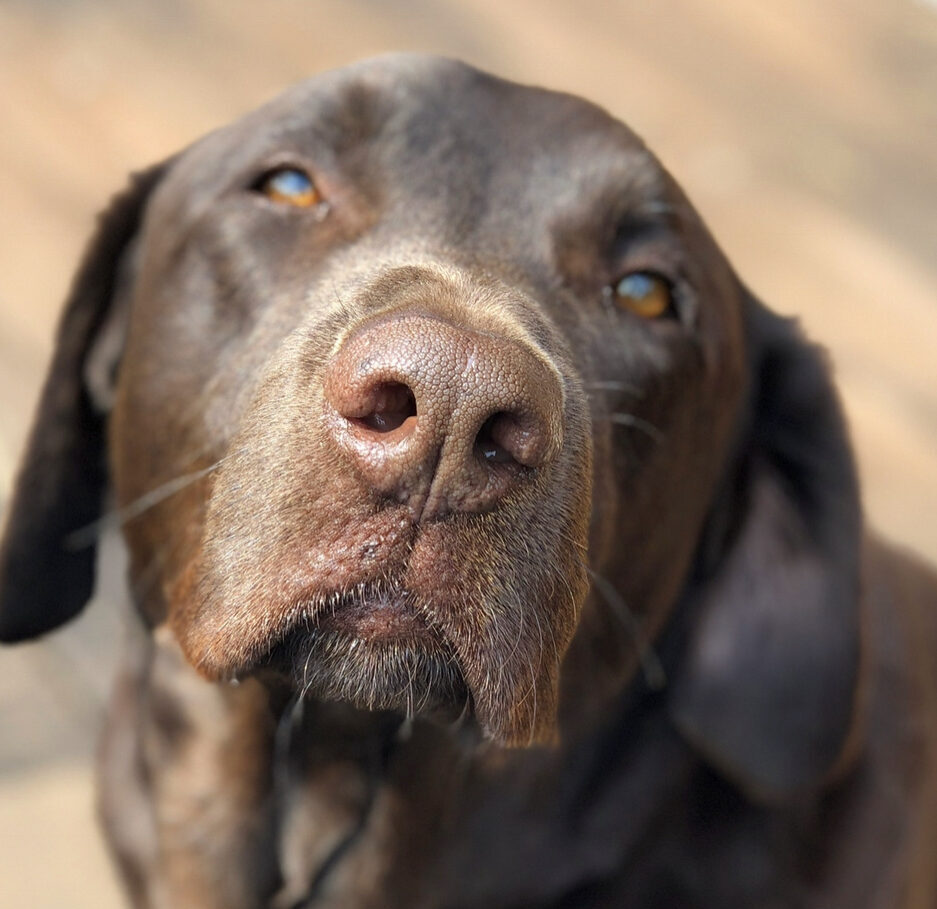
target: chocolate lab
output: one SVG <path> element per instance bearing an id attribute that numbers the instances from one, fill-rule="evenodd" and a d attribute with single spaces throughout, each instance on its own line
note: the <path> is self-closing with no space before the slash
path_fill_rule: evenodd
<path id="1" fill-rule="evenodd" d="M 747 291 L 670 175 L 630 130 L 582 99 L 507 83 L 448 60 L 397 55 L 317 77 L 136 178 L 105 215 L 72 289 L 7 525 L 0 566 L 0 631 L 7 642 L 41 634 L 77 614 L 93 590 L 95 536 L 103 520 L 123 525 L 137 625 L 114 694 L 101 760 L 101 806 L 111 845 L 136 907 L 629 908 L 937 907 L 937 579 L 866 535 L 846 429 L 824 355 Z"/>

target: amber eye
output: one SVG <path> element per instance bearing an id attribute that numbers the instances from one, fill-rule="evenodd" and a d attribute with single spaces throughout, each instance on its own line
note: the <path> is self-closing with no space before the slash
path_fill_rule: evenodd
<path id="1" fill-rule="evenodd" d="M 674 306 L 669 282 L 660 276 L 650 272 L 638 272 L 629 273 L 611 288 L 617 306 L 647 319 L 655 319 L 673 313 Z"/>
<path id="2" fill-rule="evenodd" d="M 291 167 L 285 167 L 269 172 L 257 184 L 256 189 L 272 201 L 302 208 L 314 206 L 321 201 L 321 197 L 310 177 L 302 170 Z"/>

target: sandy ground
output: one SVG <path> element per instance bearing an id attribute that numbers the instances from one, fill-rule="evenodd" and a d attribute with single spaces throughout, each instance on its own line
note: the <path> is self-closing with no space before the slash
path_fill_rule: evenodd
<path id="1" fill-rule="evenodd" d="M 156 160 L 311 72 L 391 49 L 422 49 L 455 55 L 510 77 L 584 94 L 603 104 L 641 133 L 682 182 L 747 282 L 776 309 L 801 315 L 809 331 L 831 349 L 856 440 L 870 518 L 887 534 L 937 561 L 937 8 L 910 0 L 794 0 L 776 5 L 733 0 L 659 0 L 655 3 L 542 0 L 306 0 L 197 0 L 72 0 L 5 0 L 0 5 L 0 505 L 6 497 L 50 345 L 51 327 L 94 213 L 130 170 Z M 120 594 L 119 571 L 108 556 L 103 593 L 81 621 L 43 642 L 0 653 L 0 907 L 112 907 L 120 904 L 94 825 L 89 767 L 107 686 Z"/>

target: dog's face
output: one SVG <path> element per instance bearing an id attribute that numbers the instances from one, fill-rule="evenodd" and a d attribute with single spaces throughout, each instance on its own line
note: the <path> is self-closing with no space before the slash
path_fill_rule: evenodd
<path id="1" fill-rule="evenodd" d="M 773 408 L 765 441 L 795 390 L 779 379 L 766 391 L 757 373 L 772 351 L 801 349 L 745 291 L 675 183 L 631 131 L 580 99 L 509 84 L 450 61 L 396 56 L 318 77 L 192 147 L 152 174 L 121 204 L 119 235 L 85 265 L 105 302 L 83 325 L 84 406 L 93 429 L 107 412 L 111 480 L 124 515 L 136 597 L 150 622 L 168 622 L 190 662 L 212 680 L 273 671 L 312 696 L 343 699 L 370 708 L 452 715 L 469 705 L 487 735 L 513 745 L 546 740 L 553 732 L 564 657 L 573 639 L 604 627 L 582 616 L 627 606 L 652 634 L 700 573 L 729 584 L 719 568 L 739 552 L 753 513 L 801 517 L 769 444 L 749 445 L 762 410 Z M 806 409 L 834 406 L 809 386 Z M 805 383 L 816 372 L 813 354 L 801 365 Z"/>

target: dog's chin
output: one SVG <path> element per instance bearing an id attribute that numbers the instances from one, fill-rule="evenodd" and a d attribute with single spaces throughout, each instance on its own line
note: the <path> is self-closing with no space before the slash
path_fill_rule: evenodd
<path id="1" fill-rule="evenodd" d="M 305 576 L 296 584 L 296 572 L 252 571 L 264 581 L 237 581 L 244 575 L 220 570 L 216 562 L 196 563 L 175 589 L 176 608 L 170 612 L 171 625 L 187 659 L 208 679 L 220 681 L 253 675 L 281 686 L 284 680 L 297 696 L 343 702 L 362 709 L 452 720 L 464 715 L 483 737 L 510 748 L 553 744 L 557 739 L 557 706 L 560 662 L 576 612 L 576 566 L 562 566 L 565 585 L 555 585 L 555 570 L 531 570 L 523 587 L 514 572 L 486 574 L 484 586 L 456 559 L 441 560 L 431 547 L 415 547 L 405 570 L 336 590 L 322 590 L 323 577 Z"/>
<path id="2" fill-rule="evenodd" d="M 403 593 L 365 587 L 351 595 L 336 595 L 297 610 L 302 616 L 274 643 L 261 668 L 284 679 L 299 697 L 341 702 L 369 711 L 395 711 L 406 717 L 423 717 L 450 723 L 470 714 L 471 697 L 463 675 L 450 647 Z"/>

